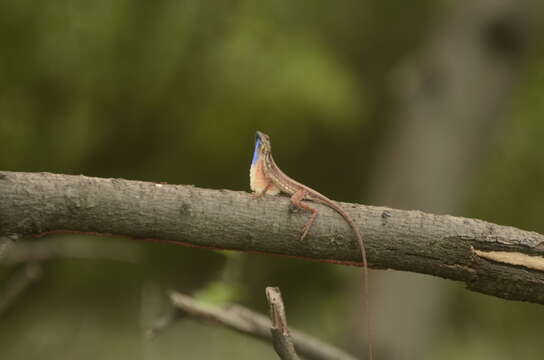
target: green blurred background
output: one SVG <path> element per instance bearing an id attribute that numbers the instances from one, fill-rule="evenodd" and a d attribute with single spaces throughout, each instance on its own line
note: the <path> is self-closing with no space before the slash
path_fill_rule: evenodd
<path id="1" fill-rule="evenodd" d="M 543 151 L 544 121 L 544 45 L 537 25 L 527 37 L 522 56 L 502 65 L 515 75 L 496 111 L 471 146 L 475 146 L 471 169 L 458 174 L 445 161 L 437 171 L 463 183 L 455 190 L 455 206 L 441 206 L 434 195 L 424 204 L 414 201 L 396 202 L 379 189 L 384 183 L 393 181 L 398 192 L 422 198 L 388 160 L 411 103 L 400 84 L 405 63 L 413 63 L 460 5 L 450 1 L 296 1 L 103 1 L 0 1 L 0 170 L 61 173 L 132 179 L 249 191 L 248 169 L 252 154 L 255 129 L 271 134 L 276 161 L 288 174 L 337 200 L 450 213 L 482 219 L 544 233 Z M 0 358 L 13 359 L 276 359 L 272 347 L 237 333 L 188 320 L 180 321 L 150 342 L 143 335 L 157 317 L 167 311 L 166 289 L 198 294 L 203 300 L 234 301 L 260 311 L 266 311 L 264 289 L 268 285 L 281 286 L 291 325 L 358 354 L 365 354 L 360 332 L 360 269 L 258 255 L 239 256 L 157 243 L 139 243 L 131 240 L 59 235 L 50 240 L 53 247 L 79 243 L 90 254 L 84 259 L 63 257 L 43 263 L 43 277 L 0 317 Z M 373 323 L 376 328 L 376 359 L 541 359 L 544 353 L 542 335 L 543 307 L 466 292 L 462 285 L 417 274 L 408 275 L 387 271 L 373 271 L 371 280 Z M 17 267 L 0 268 L 0 292 Z M 420 146 L 419 133 L 402 137 L 410 150 Z M 113 260 L 100 255 L 110 244 L 116 244 Z M 449 140 L 434 136 L 436 153 Z M 538 10 L 531 21 L 537 24 L 544 18 Z M 450 188 L 438 185 L 440 194 L 450 194 Z M 412 182 L 426 185 L 433 175 Z M 125 253 L 134 254 L 132 261 L 122 261 Z M 425 284 L 421 287 L 405 286 L 412 281 Z M 413 160 L 428 164 L 426 156 Z"/>

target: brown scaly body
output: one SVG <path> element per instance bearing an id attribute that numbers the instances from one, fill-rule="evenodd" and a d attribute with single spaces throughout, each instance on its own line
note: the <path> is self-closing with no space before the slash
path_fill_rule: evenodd
<path id="1" fill-rule="evenodd" d="M 318 211 L 302 202 L 304 200 L 309 200 L 323 204 L 331 208 L 341 215 L 353 230 L 356 235 L 359 245 L 361 253 L 363 265 L 363 275 L 364 281 L 363 285 L 367 332 L 369 337 L 368 343 L 369 359 L 372 359 L 372 346 L 370 338 L 370 328 L 368 294 L 368 266 L 366 252 L 362 235 L 351 217 L 333 201 L 320 193 L 288 177 L 276 164 L 273 159 L 271 151 L 271 144 L 268 135 L 261 132 L 257 131 L 255 152 L 250 172 L 250 183 L 255 197 L 259 197 L 265 194 L 275 195 L 281 192 L 291 195 L 291 201 L 294 206 L 312 212 L 310 218 L 303 228 L 301 239 L 304 239 L 318 215 Z"/>

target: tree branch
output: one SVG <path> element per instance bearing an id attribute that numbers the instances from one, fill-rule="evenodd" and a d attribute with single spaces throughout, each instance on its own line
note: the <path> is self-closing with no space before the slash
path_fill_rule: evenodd
<path id="1" fill-rule="evenodd" d="M 89 238 L 84 238 L 79 236 L 76 238 L 71 238 L 70 242 L 60 241 L 58 239 L 35 242 L 20 243 L 15 246 L 0 264 L 8 266 L 21 263 L 39 262 L 40 263 L 54 259 L 61 258 L 94 259 L 115 261 L 131 263 L 138 263 L 142 261 L 143 257 L 141 251 L 137 248 L 124 243 L 117 243 L 99 244 L 91 242 Z"/>
<path id="2" fill-rule="evenodd" d="M 282 360 L 299 360 L 298 354 L 296 352 L 287 323 L 285 309 L 279 288 L 277 287 L 266 287 L 266 295 L 269 306 L 271 325 L 270 331 L 271 331 L 274 348 Z"/>
<path id="3" fill-rule="evenodd" d="M 0 297 L 0 316 L 2 316 L 6 310 L 12 306 L 17 300 L 30 286 L 41 278 L 43 269 L 39 263 L 28 263 L 23 266 L 6 282 L 6 286 Z"/>
<path id="4" fill-rule="evenodd" d="M 183 245 L 300 257 L 320 261 L 356 265 L 360 265 L 361 259 L 356 240 L 348 225 L 331 210 L 318 204 L 320 215 L 305 241 L 299 241 L 300 232 L 307 218 L 306 214 L 289 212 L 289 199 L 282 197 L 267 197 L 256 200 L 244 192 L 202 189 L 191 186 L 169 185 L 145 182 L 43 173 L 0 172 L 0 236 L 20 235 L 29 236 L 42 236 L 50 233 L 66 231 L 119 235 L 140 239 L 163 240 Z M 364 234 L 369 261 L 372 267 L 418 272 L 465 282 L 469 289 L 507 299 L 544 303 L 544 257 L 544 236 L 536 233 L 493 224 L 480 220 L 369 206 L 341 203 L 342 207 L 350 213 Z"/>
<path id="5" fill-rule="evenodd" d="M 269 318 L 239 305 L 232 305 L 227 308 L 221 308 L 209 305 L 204 305 L 199 303 L 189 296 L 174 292 L 169 295 L 173 305 L 185 315 L 195 318 L 218 324 L 272 343 L 272 337 L 271 330 L 272 324 Z M 290 332 L 292 340 L 297 351 L 305 358 L 315 360 L 337 359 L 340 360 L 355 360 L 355 358 L 339 349 L 318 340 L 301 332 L 291 328 Z M 162 328 L 164 324 L 158 325 Z"/>
<path id="6" fill-rule="evenodd" d="M 9 237 L 7 236 L 0 236 L 0 264 L 2 264 L 7 256 L 9 252 L 10 252 L 14 245 L 14 236 Z"/>

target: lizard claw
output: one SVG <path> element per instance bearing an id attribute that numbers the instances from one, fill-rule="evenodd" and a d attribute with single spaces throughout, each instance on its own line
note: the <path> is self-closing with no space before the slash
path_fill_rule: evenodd
<path id="1" fill-rule="evenodd" d="M 264 195 L 264 191 L 263 193 L 259 193 L 255 192 L 251 194 L 252 199 L 258 199 L 260 198 Z"/>
<path id="2" fill-rule="evenodd" d="M 288 209 L 288 210 L 291 214 L 295 214 L 299 212 L 300 210 L 301 209 L 292 203 L 290 203 Z"/>
<path id="3" fill-rule="evenodd" d="M 303 228 L 303 230 L 302 234 L 300 238 L 301 241 L 303 241 L 308 233 L 309 229 L 309 227 L 307 223 Z"/>

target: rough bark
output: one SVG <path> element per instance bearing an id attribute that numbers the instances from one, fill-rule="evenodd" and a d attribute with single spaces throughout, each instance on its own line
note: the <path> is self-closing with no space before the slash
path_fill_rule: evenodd
<path id="1" fill-rule="evenodd" d="M 0 172 L 0 235 L 42 236 L 54 232 L 68 231 L 107 234 L 143 239 L 163 240 L 184 245 L 291 256 L 336 263 L 361 265 L 361 258 L 356 239 L 348 225 L 333 211 L 316 203 L 320 215 L 304 242 L 299 239 L 301 230 L 307 219 L 307 214 L 290 212 L 289 199 L 284 197 L 267 197 L 255 200 L 246 192 L 203 189 L 191 186 L 173 185 L 135 181 L 42 173 Z M 544 303 L 544 257 L 544 235 L 474 219 L 354 204 L 339 203 L 352 216 L 364 235 L 370 264 L 373 268 L 394 269 L 422 273 L 465 282 L 469 289 L 507 299 Z"/>

